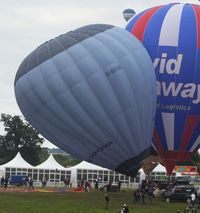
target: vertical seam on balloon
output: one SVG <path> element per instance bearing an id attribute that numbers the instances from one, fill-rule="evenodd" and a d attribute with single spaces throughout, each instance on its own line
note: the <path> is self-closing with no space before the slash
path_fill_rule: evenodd
<path id="1" fill-rule="evenodd" d="M 58 129 L 59 129 L 56 123 L 54 121 L 53 123 L 51 118 L 50 120 L 45 116 L 47 121 L 50 121 L 50 123 Z M 47 86 L 45 87 L 49 88 L 44 79 L 44 77 L 42 73 L 43 72 L 41 72 L 43 79 L 43 83 Z M 77 149 L 76 151 L 70 147 L 68 148 L 73 151 L 75 153 L 77 153 Z M 41 68 L 39 65 L 38 68 L 39 69 L 41 70 Z M 52 94 L 52 92 L 50 92 L 52 96 L 53 98 L 54 96 Z M 52 110 L 47 110 L 50 112 L 52 112 Z M 66 145 L 62 143 L 65 148 Z M 46 46 L 48 43 L 47 41 Z M 60 139 L 59 141 L 61 142 Z M 58 119 L 57 117 L 56 119 Z M 49 53 L 50 55 L 50 52 Z"/>
<path id="2" fill-rule="evenodd" d="M 151 10 L 150 8 L 149 10 L 143 12 L 143 14 L 145 14 L 145 12 L 148 12 L 148 11 Z M 133 29 L 136 23 L 133 24 Z M 147 26 L 149 22 L 148 22 L 146 26 L 147 28 Z M 131 32 L 133 34 L 133 30 Z M 135 17 L 133 19 L 135 19 Z M 153 129 L 152 132 L 153 132 Z M 145 29 L 146 30 L 146 28 Z M 140 16 L 140 15 L 139 16 Z M 139 17 L 140 18 L 140 17 Z M 150 21 L 150 20 L 149 20 Z M 136 21 L 137 22 L 137 21 Z M 152 113 L 153 113 L 153 112 Z M 154 116 L 155 117 L 155 116 Z"/>
<path id="3" fill-rule="evenodd" d="M 200 47 L 200 7 L 196 5 L 192 5 L 196 19 L 197 35 L 197 42 L 196 57 L 195 70 L 194 77 L 194 79 L 198 68 L 197 66 L 198 60 L 198 55 Z M 193 144 L 193 146 L 191 148 L 193 147 L 196 141 L 197 139 L 198 141 L 198 136 L 197 138 Z M 195 147 L 194 149 L 196 149 Z"/>
<path id="4" fill-rule="evenodd" d="M 149 84 L 147 80 L 147 78 L 143 78 L 143 80 L 147 82 L 147 84 L 146 83 L 143 85 L 147 86 L 146 85 Z M 136 59 L 135 61 L 138 67 L 142 67 L 140 65 L 137 61 Z M 153 115 L 154 113 L 152 109 L 151 114 L 152 119 L 154 116 Z M 146 129 L 145 122 L 144 120 L 143 124 L 144 123 L 143 127 Z M 146 142 L 145 144 L 146 148 L 148 144 L 148 141 L 144 141 Z M 151 129 L 151 136 L 153 133 L 153 129 Z M 153 100 L 151 96 L 150 98 L 147 99 Z M 144 73 L 143 70 L 144 69 L 141 69 L 142 73 Z M 151 75 L 152 79 L 150 80 L 153 80 L 153 75 Z M 148 91 L 148 90 L 146 87 L 147 91 Z"/>
<path id="5" fill-rule="evenodd" d="M 183 132 L 181 138 L 180 137 L 180 142 L 178 148 L 179 149 L 175 151 L 178 151 L 182 146 L 182 144 L 184 140 L 183 136 L 185 135 L 183 134 L 186 130 L 185 129 L 187 125 L 186 120 L 183 127 Z M 180 36 L 181 20 L 183 16 L 182 16 L 184 8 L 185 8 L 185 5 L 184 5 L 181 12 L 180 22 L 179 29 L 179 38 Z M 179 40 L 177 46 L 176 56 L 177 58 L 179 51 Z M 176 115 L 176 110 L 174 109 L 175 118 L 174 122 L 177 120 Z M 187 113 L 185 115 L 185 120 L 187 119 L 189 112 L 188 110 Z M 177 77 L 175 74 L 174 79 L 175 83 L 177 83 L 177 78 L 175 77 Z M 175 97 L 174 103 L 176 106 L 176 99 Z M 175 122 L 174 125 L 174 129 L 176 125 L 176 124 Z M 175 141 L 174 142 L 174 150 L 175 148 Z M 175 140 L 175 136 L 174 135 L 174 140 Z M 180 151 L 184 151 L 186 150 L 182 150 Z M 188 102 L 190 102 L 189 100 Z"/>
<path id="6" fill-rule="evenodd" d="M 196 33 L 197 35 L 196 34 L 197 42 L 196 57 L 195 57 L 196 59 L 194 72 L 193 79 L 193 83 L 194 81 L 197 70 L 197 64 L 198 48 L 198 29 L 197 31 Z M 194 15 L 196 20 L 196 27 L 198 28 L 198 22 L 196 10 L 196 6 L 194 5 L 190 6 L 193 8 Z M 184 142 L 184 138 L 182 137 L 185 135 L 182 135 L 180 146 L 182 146 L 183 142 Z M 192 100 L 189 100 L 188 103 L 188 104 L 191 108 L 192 104 Z M 190 150 L 187 150 L 187 146 L 186 145 L 182 151 L 186 151 L 190 152 Z M 183 130 L 183 132 L 187 131 L 185 130 L 186 126 L 187 123 L 185 122 Z M 188 110 L 185 117 L 187 119 L 189 115 L 189 110 Z M 195 143 L 194 141 L 193 144 Z M 200 26 L 200 23 L 199 24 Z M 189 144 L 189 141 L 188 142 Z"/>
<path id="7" fill-rule="evenodd" d="M 83 109 L 84 108 L 85 113 L 89 116 L 87 117 L 90 117 L 91 120 L 95 123 L 93 120 L 93 118 L 92 120 L 90 115 L 89 115 L 87 110 L 82 106 L 78 100 L 75 96 L 73 96 L 77 101 L 80 105 L 80 107 L 81 105 Z M 86 130 L 83 125 L 82 125 L 78 122 L 77 121 L 77 120 L 73 118 L 79 125 L 83 130 Z M 74 64 L 77 68 L 77 69 L 81 74 L 83 77 L 85 76 L 81 73 L 79 68 L 77 64 L 76 66 L 75 62 Z M 70 52 L 64 52 L 71 57 L 73 61 L 74 63 L 74 61 L 73 57 L 68 53 Z M 97 140 L 96 135 L 92 135 L 93 139 L 94 137 L 96 141 Z M 98 149 L 99 147 L 97 143 L 97 145 L 93 143 Z M 76 42 L 77 40 L 71 37 L 69 37 L 75 40 Z M 95 127 L 96 129 L 96 127 L 99 128 L 97 124 Z M 87 83 L 86 78 L 83 78 L 85 79 L 85 83 L 86 81 Z M 59 45 L 62 45 L 59 41 L 57 41 L 61 44 Z M 63 80 L 62 78 L 63 82 L 67 83 Z M 103 133 L 103 137 L 105 137 L 104 135 Z M 76 83 L 75 87 L 77 85 Z M 73 88 L 72 86 L 71 90 Z M 85 139 L 84 141 L 86 141 Z M 86 144 L 85 142 L 84 144 Z M 105 157 L 106 159 L 106 156 Z"/>
<path id="8" fill-rule="evenodd" d="M 162 111 L 160 106 L 159 109 L 156 103 L 156 108 L 155 121 L 154 130 L 157 134 L 158 132 L 158 130 L 156 126 L 156 117 L 158 117 L 157 112 L 159 112 L 161 119 L 162 122 Z M 164 148 L 163 143 L 162 144 L 160 139 L 159 142 L 153 137 L 153 142 L 158 149 L 156 150 L 160 151 L 165 149 Z M 158 72 L 156 72 L 156 68 L 153 69 L 155 69 L 156 81 L 156 95 L 157 93 L 157 82 L 160 82 L 161 78 L 160 80 Z M 156 57 L 159 57 L 160 52 L 159 43 L 159 38 L 158 40 L 156 53 Z M 159 99 L 157 96 L 157 102 L 158 104 L 158 99 Z M 164 126 L 163 128 L 164 125 L 162 125 L 163 130 L 164 130 Z M 160 142 L 160 145 L 157 144 Z M 165 140 L 166 142 L 166 138 L 165 136 Z M 165 145 L 167 146 L 167 142 Z M 161 156 L 160 152 L 159 155 Z M 161 148 L 162 146 L 162 150 Z M 160 35 L 160 32 L 159 33 Z"/>
<path id="9" fill-rule="evenodd" d="M 122 109 L 121 103 L 119 101 L 119 99 L 118 99 L 114 89 L 112 85 L 113 84 L 110 84 L 112 89 L 113 93 L 114 94 L 117 101 L 120 106 L 120 110 L 121 109 L 119 113 L 116 114 L 122 114 L 126 122 L 127 123 L 128 123 L 126 118 Z M 97 39 L 102 45 L 103 43 L 103 46 L 108 48 L 110 53 L 111 53 L 117 62 L 119 62 L 119 59 L 117 58 L 116 57 L 110 49 L 106 46 L 105 45 L 102 41 L 95 37 L 95 39 Z M 130 134 L 132 135 L 130 130 L 130 126 L 128 125 L 127 125 L 129 129 Z M 123 139 L 121 140 L 124 140 L 122 136 L 120 133 L 120 137 Z M 110 35 L 106 34 L 107 35 L 110 37 Z M 113 37 L 112 38 L 113 40 Z M 124 72 L 125 74 L 125 71 Z"/>
<path id="10" fill-rule="evenodd" d="M 54 65 L 56 69 L 57 74 L 55 75 L 60 75 L 60 79 L 62 80 L 64 85 L 66 85 L 66 82 L 62 79 L 59 71 L 58 70 L 57 65 L 54 60 L 52 56 L 51 55 L 51 54 L 48 43 L 47 42 L 47 47 L 50 57 L 50 58 Z M 66 131 L 74 137 L 75 137 L 76 139 L 78 134 L 78 138 L 84 137 L 83 135 L 79 135 L 75 130 L 70 129 L 67 125 Z M 50 91 L 52 95 L 55 99 L 57 103 L 63 111 L 71 117 L 66 111 L 62 105 L 61 106 L 59 100 L 58 102 L 56 95 L 55 97 L 55 93 L 54 95 L 51 88 L 50 90 L 50 87 L 46 84 L 49 89 L 49 91 Z M 89 149 L 89 146 L 85 143 L 84 143 L 87 148 Z M 62 119 L 58 114 L 56 115 L 60 117 L 57 118 L 61 119 L 60 118 Z M 65 120 L 62 121 L 64 125 L 67 124 L 63 121 Z M 74 131 L 75 131 L 76 134 L 74 134 Z M 65 89 L 64 91 L 66 91 Z"/>
<path id="11" fill-rule="evenodd" d="M 116 60 L 116 61 L 120 62 L 119 58 L 118 58 L 114 55 L 112 50 L 109 49 L 110 53 L 113 55 Z M 117 99 L 120 106 L 121 106 L 121 104 L 118 99 L 115 92 L 113 87 L 112 86 L 111 84 L 112 90 L 114 95 L 115 94 L 116 99 Z M 127 119 L 123 112 L 122 107 L 121 108 L 121 113 L 123 116 L 126 122 L 126 124 L 127 122 L 128 124 Z M 133 136 L 129 125 L 127 125 L 129 129 L 130 134 Z M 112 37 L 107 33 L 106 34 L 106 35 L 113 39 L 115 39 L 117 41 L 116 39 Z M 105 47 L 105 45 L 102 41 L 95 37 L 95 38 L 99 40 L 99 42 L 101 42 Z M 122 44 L 120 42 L 120 46 L 122 46 L 124 48 Z M 125 74 L 125 69 L 124 72 Z"/>
<path id="12" fill-rule="evenodd" d="M 45 117 L 43 113 L 43 117 L 44 116 L 46 121 L 48 122 L 48 121 L 53 125 L 51 126 L 56 126 L 54 127 L 58 128 L 57 124 L 53 122 L 52 121 L 51 119 L 49 120 L 46 115 Z M 46 86 L 48 88 L 47 84 L 45 82 L 44 77 L 41 71 L 41 75 L 43 79 L 43 82 Z M 37 53 L 37 63 L 38 65 L 39 56 L 38 55 L 40 47 L 39 46 Z M 41 68 L 42 67 L 38 66 L 38 69 L 41 70 Z M 42 103 L 40 99 L 38 97 L 38 100 Z M 48 111 L 52 112 L 53 111 L 48 109 Z M 49 55 L 50 57 L 50 53 L 48 49 Z M 33 89 L 34 94 L 36 95 L 34 91 Z M 48 41 L 46 44 L 47 46 Z M 44 129 L 44 126 L 43 127 Z"/>
<path id="13" fill-rule="evenodd" d="M 164 123 L 162 119 L 162 121 L 163 126 L 162 124 L 162 131 L 163 129 L 165 139 L 163 143 L 165 143 L 164 145 L 162 144 L 164 150 L 166 145 L 167 148 L 168 146 L 167 139 L 167 135 L 165 133 L 164 127 Z M 157 48 L 157 57 L 159 57 L 160 53 L 162 53 L 160 49 L 159 41 L 160 39 L 160 34 L 159 37 Z M 163 112 L 160 106 L 160 108 L 157 107 L 156 110 L 156 115 L 158 111 L 161 117 L 162 118 L 162 114 Z M 156 80 L 159 82 L 161 82 L 160 76 L 158 72 L 157 73 L 155 69 L 156 76 Z M 161 32 L 162 27 L 164 20 L 164 18 L 161 25 L 160 32 Z M 160 99 L 161 99 L 163 95 L 160 95 Z M 172 4 L 172 8 L 174 5 L 176 4 Z M 171 8 L 171 7 L 167 10 L 169 11 Z M 165 16 L 165 18 L 167 14 L 166 12 Z M 156 129 L 156 126 L 155 127 Z"/>
<path id="14" fill-rule="evenodd" d="M 21 91 L 21 92 L 24 96 L 24 98 L 28 101 L 26 102 L 30 102 L 30 101 L 27 97 L 27 95 L 23 92 L 23 88 Z M 45 127 L 40 123 L 39 125 L 38 122 L 35 123 L 37 124 L 33 127 L 37 129 L 38 124 L 39 126 L 43 126 L 45 130 L 47 128 Z M 34 120 L 34 115 L 33 114 L 28 116 L 31 116 L 29 118 L 33 118 Z M 36 97 L 37 97 L 34 92 L 33 92 Z M 31 83 L 30 86 L 32 89 Z M 40 102 L 40 99 L 37 100 Z M 28 81 L 30 82 L 29 78 Z M 45 115 L 45 117 L 46 117 L 46 116 Z M 28 120 L 29 120 L 30 119 L 28 119 Z M 47 120 L 48 120 L 48 119 L 47 118 Z M 55 127 L 55 124 L 54 125 Z M 46 133 L 46 130 L 45 131 Z M 45 135 L 46 135 L 46 134 L 45 133 Z"/>
<path id="15" fill-rule="evenodd" d="M 145 123 L 146 122 L 141 121 L 141 118 L 140 120 L 138 115 L 139 124 L 140 122 L 140 127 L 145 127 Z M 139 63 L 138 64 L 137 59 L 136 61 L 134 57 L 133 59 L 134 61 L 138 68 L 139 67 L 140 68 L 141 67 Z M 130 81 L 126 72 L 125 73 L 125 74 L 131 88 L 132 88 Z M 136 103 L 136 99 L 135 94 L 132 93 L 134 97 L 135 102 L 134 100 L 135 104 Z M 137 106 L 136 108 L 138 112 L 139 115 L 139 110 Z M 144 128 L 140 128 L 141 132 L 143 129 Z M 142 102 L 144 101 L 140 101 L 140 105 Z M 128 49 L 127 51 L 130 53 L 130 52 Z M 143 85 L 146 86 L 146 84 Z M 142 136 L 144 135 L 142 134 L 141 134 Z M 141 68 L 140 71 L 142 70 Z M 145 145 L 146 147 L 146 142 Z M 144 125 L 142 125 L 143 123 Z M 143 79 L 144 81 L 144 78 Z M 135 105 L 136 107 L 136 104 Z"/>
<path id="16" fill-rule="evenodd" d="M 108 119 L 106 120 L 104 120 L 104 122 L 111 121 L 113 123 L 112 121 L 106 112 L 103 106 L 99 101 L 95 93 L 93 91 L 93 93 L 96 98 L 96 100 L 100 105 L 103 109 L 105 114 L 107 115 Z M 88 55 L 89 53 L 91 56 L 91 54 L 83 43 L 82 42 L 82 46 L 88 51 Z M 96 63 L 97 63 L 99 67 L 101 67 L 97 60 L 95 59 L 94 59 Z M 120 150 L 116 147 L 117 152 L 121 153 L 119 152 Z M 102 133 L 102 131 L 98 126 L 97 124 L 97 126 L 101 131 Z M 110 136 L 108 137 L 107 135 L 105 136 L 109 138 L 110 138 Z M 113 141 L 113 138 L 111 138 L 111 141 Z M 86 77 L 85 79 L 88 84 Z M 118 161 L 116 158 L 116 163 Z M 89 83 L 88 86 L 90 87 Z M 123 147 L 120 148 L 123 149 Z M 122 156 L 125 157 L 125 156 L 126 155 Z M 113 126 L 116 128 L 114 125 Z M 117 128 L 116 131 L 117 133 Z M 112 157 L 113 159 L 113 154 Z M 90 75 L 89 77 L 91 77 Z M 119 147 L 119 144 L 118 145 Z M 125 151 L 124 152 L 125 154 Z"/>
<path id="17" fill-rule="evenodd" d="M 188 142 L 190 141 L 194 131 L 195 131 L 196 128 L 199 121 L 199 116 L 190 115 L 192 116 L 187 116 L 186 118 L 185 127 L 186 125 L 186 130 L 183 131 L 183 135 L 182 142 L 180 146 L 180 150 L 183 151 L 185 151 L 186 150 L 189 143 Z"/>
<path id="18" fill-rule="evenodd" d="M 35 93 L 33 89 L 33 87 L 31 83 L 29 78 L 26 79 L 30 82 L 29 84 L 32 89 L 32 91 L 35 96 L 40 103 L 42 103 L 41 101 Z M 38 125 L 43 127 L 44 131 L 45 130 L 44 132 L 49 132 L 46 130 L 46 127 L 40 123 L 36 122 L 36 127 L 38 127 Z M 23 91 L 23 90 L 20 91 L 24 94 L 24 96 L 28 103 L 29 102 L 31 101 L 28 99 L 27 98 L 27 94 L 26 96 L 24 92 Z M 46 118 L 42 120 L 45 120 L 47 122 L 52 120 L 47 119 L 46 115 L 45 117 L 44 115 L 42 116 Z M 53 127 L 57 128 L 57 124 L 51 122 L 52 126 L 55 126 Z M 57 138 L 55 138 L 51 133 L 47 133 L 51 135 L 50 137 L 51 139 L 53 138 L 57 140 Z M 39 51 L 37 51 L 37 61 L 38 59 L 38 53 Z M 39 69 L 41 70 L 40 66 L 38 66 L 38 70 Z M 32 115 L 31 116 L 34 120 L 34 115 Z M 64 145 L 63 145 L 59 147 L 64 147 Z M 42 112 L 38 113 L 41 114 L 41 113 Z M 38 49 L 39 50 L 40 46 Z M 43 82 L 45 82 L 44 80 Z M 46 133 L 45 134 L 46 137 Z M 70 149 L 71 151 L 71 148 Z"/>
<path id="19" fill-rule="evenodd" d="M 101 67 L 97 60 L 95 58 L 95 60 L 100 67 Z M 104 109 L 105 115 L 106 113 L 109 119 L 109 117 L 108 115 Z M 109 121 L 111 121 L 113 123 L 111 119 L 106 120 Z M 86 49 L 87 49 L 83 44 L 82 42 L 82 44 L 85 48 Z M 92 54 L 87 50 L 90 55 Z M 114 124 L 112 125 L 116 128 Z M 100 104 L 101 106 L 103 105 L 101 104 Z M 97 100 L 99 103 L 98 99 Z M 117 133 L 117 128 L 116 131 Z M 86 33 L 85 32 L 85 34 L 86 34 Z M 101 42 L 101 44 L 102 44 L 102 43 Z M 104 122 L 105 122 L 105 121 L 104 120 Z M 121 148 L 122 150 L 122 147 Z"/>
<path id="20" fill-rule="evenodd" d="M 179 41 L 180 33 L 181 21 L 183 12 L 185 5 L 182 7 L 182 9 L 180 17 L 179 31 L 177 32 L 179 32 L 178 37 L 178 41 L 176 49 L 176 58 L 177 58 L 179 51 Z M 176 121 L 176 110 L 174 110 L 174 129 L 175 131 Z M 177 82 L 177 77 L 175 73 L 174 75 L 174 80 L 176 84 Z M 174 135 L 174 151 L 175 149 L 175 133 Z M 175 107 L 176 105 L 176 99 L 175 97 L 174 101 Z M 184 129 L 185 127 L 186 123 L 185 125 L 184 123 Z M 179 146 L 180 148 L 180 144 L 179 142 Z M 188 115 L 188 112 L 187 113 Z"/>
<path id="21" fill-rule="evenodd" d="M 134 62 L 137 64 L 137 67 L 140 67 L 141 68 L 140 64 L 137 62 L 137 60 L 134 59 Z M 128 81 L 132 89 L 132 87 L 130 81 L 128 77 L 127 74 L 125 74 L 127 76 Z M 143 79 L 144 81 L 147 81 L 147 78 L 145 78 L 143 77 Z M 118 34 L 118 31 L 115 31 L 115 32 L 117 35 L 120 35 Z M 145 129 L 145 122 L 141 122 L 144 123 L 144 125 L 142 125 L 142 126 L 144 126 Z M 130 51 L 128 49 L 127 50 L 130 53 Z M 142 69 L 140 69 L 142 71 L 143 74 L 143 70 Z M 146 86 L 146 83 L 143 85 Z M 145 147 L 147 144 L 145 143 Z M 136 96 L 133 94 L 134 97 Z M 121 45 L 124 45 L 121 43 Z M 135 101 L 135 103 L 137 102 Z M 143 101 L 141 101 L 142 103 Z M 139 111 L 138 108 L 137 109 Z M 151 98 L 150 98 L 151 99 Z M 139 119 L 140 120 L 140 119 Z M 140 125 L 141 126 L 141 125 Z"/>
<path id="22" fill-rule="evenodd" d="M 93 119 L 92 120 L 90 115 L 87 112 L 87 111 L 85 110 L 85 112 L 95 124 L 96 126 L 95 128 L 97 127 L 98 129 L 100 129 L 100 131 L 102 132 L 100 128 L 99 128 L 93 120 Z M 72 59 L 73 60 L 72 56 L 69 55 L 69 53 L 67 53 Z M 76 97 L 76 100 L 79 102 L 80 105 L 80 103 Z M 104 138 L 105 136 L 104 134 L 102 134 Z M 104 110 L 105 114 L 107 113 Z M 91 55 L 90 52 L 88 52 Z M 86 77 L 85 80 L 87 80 Z M 106 135 L 106 137 L 109 137 Z M 74 39 L 76 41 L 74 38 L 71 38 Z M 97 100 L 99 102 L 98 99 Z M 99 148 L 99 146 L 97 148 Z M 83 45 L 82 46 L 84 47 Z M 83 76 L 83 74 L 82 75 Z M 84 108 L 84 109 L 86 109 Z M 87 82 L 87 81 L 86 82 Z M 88 85 L 89 86 L 89 85 Z M 79 124 L 80 125 L 80 124 Z M 84 128 L 83 128 L 84 129 Z M 105 154 L 104 155 L 105 155 Z M 106 156 L 105 156 L 106 157 Z M 117 160 L 116 161 L 117 161 Z"/>
<path id="23" fill-rule="evenodd" d="M 113 122 L 110 118 L 110 116 L 108 116 L 108 115 L 105 110 L 102 104 L 100 104 L 100 102 L 98 100 L 97 98 L 97 100 L 102 107 L 104 109 L 105 115 L 106 113 L 108 118 L 109 118 L 108 121 L 111 121 L 113 125 L 113 126 L 116 130 L 117 133 L 117 130 Z M 83 43 L 82 44 L 85 48 L 85 50 L 86 48 L 88 52 L 91 56 L 91 54 Z M 95 58 L 96 63 L 101 67 L 101 66 Z M 103 42 L 97 41 L 101 43 L 102 46 L 102 43 Z M 92 37 L 95 38 L 96 40 L 96 37 Z M 120 148 L 123 149 L 123 147 Z M 105 75 L 104 72 L 103 74 Z M 105 34 L 105 31 L 104 32 Z M 104 46 L 105 48 L 105 45 Z M 105 77 L 105 79 L 106 79 L 106 78 Z M 108 80 L 107 81 L 108 83 Z M 110 86 L 110 83 L 109 84 Z M 105 121 L 104 120 L 104 122 L 105 122 Z M 120 137 L 121 139 L 121 136 Z M 123 140 L 122 139 L 122 141 L 123 141 Z M 124 152 L 125 154 L 125 151 Z"/>
<path id="24" fill-rule="evenodd" d="M 72 59 L 73 63 L 77 68 L 77 70 L 81 73 L 82 77 L 83 75 L 80 71 L 78 66 L 74 63 L 74 60 L 72 56 L 67 52 L 64 53 L 66 54 Z M 85 129 L 84 126 L 83 126 L 78 122 L 77 121 L 77 120 L 73 118 L 73 120 L 77 122 L 79 125 L 80 127 L 81 125 L 81 128 Z M 64 49 L 64 46 L 57 40 L 57 41 Z M 75 98 L 75 96 L 73 97 L 76 99 L 78 103 L 80 104 L 80 103 L 77 98 Z M 86 110 L 84 110 L 85 112 L 88 116 L 89 117 L 90 117 Z M 67 36 L 70 37 L 72 39 L 73 39 L 78 42 L 78 41 L 73 38 L 74 37 Z M 54 61 L 54 63 L 56 67 L 56 63 Z M 66 82 L 62 79 L 65 84 Z M 74 87 L 73 85 L 72 89 Z M 77 85 L 76 83 L 75 86 Z M 91 117 L 90 119 L 92 120 Z M 80 81 L 79 83 L 81 83 Z"/>

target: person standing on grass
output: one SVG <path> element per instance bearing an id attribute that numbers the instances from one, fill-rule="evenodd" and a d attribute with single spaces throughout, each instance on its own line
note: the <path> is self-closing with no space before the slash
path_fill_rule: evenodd
<path id="1" fill-rule="evenodd" d="M 118 192 L 120 192 L 121 188 L 121 180 L 119 180 L 118 183 Z"/>
<path id="2" fill-rule="evenodd" d="M 110 199 L 107 193 L 104 194 L 105 204 L 105 209 L 108 209 L 109 205 Z"/>
<path id="3" fill-rule="evenodd" d="M 4 188 L 7 188 L 9 179 L 7 178 L 9 177 L 6 177 L 4 183 Z"/>
<path id="4" fill-rule="evenodd" d="M 3 176 L 1 179 L 1 185 L 3 188 L 5 180 Z"/>
<path id="5" fill-rule="evenodd" d="M 142 204 L 145 204 L 145 189 L 143 189 L 142 191 L 141 189 L 140 195 Z"/>
<path id="6" fill-rule="evenodd" d="M 34 189 L 33 185 L 33 181 L 32 177 L 30 177 L 29 182 L 29 189 Z"/>
<path id="7" fill-rule="evenodd" d="M 196 196 L 194 192 L 191 194 L 191 202 L 193 208 L 195 205 L 196 200 Z"/>
<path id="8" fill-rule="evenodd" d="M 147 195 L 150 202 L 151 204 L 153 200 L 153 198 L 154 194 L 153 196 L 154 188 L 154 187 L 152 183 L 148 185 L 147 190 Z"/>
<path id="9" fill-rule="evenodd" d="M 46 186 L 47 182 L 45 178 L 43 178 L 42 181 L 42 188 L 44 188 Z"/>
<path id="10" fill-rule="evenodd" d="M 99 189 L 99 181 L 98 177 L 95 181 L 95 191 L 98 191 Z"/>

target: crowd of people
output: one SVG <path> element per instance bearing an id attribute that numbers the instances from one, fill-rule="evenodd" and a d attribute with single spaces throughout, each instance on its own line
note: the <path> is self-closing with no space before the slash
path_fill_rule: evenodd
<path id="1" fill-rule="evenodd" d="M 68 176 L 66 179 L 65 177 L 64 183 L 64 187 L 67 188 L 71 188 L 72 187 L 72 183 L 70 182 L 70 178 Z"/>
<path id="2" fill-rule="evenodd" d="M 154 194 L 154 193 L 157 189 L 158 191 L 160 190 L 156 183 L 152 181 L 148 180 L 143 180 L 140 187 L 136 190 L 134 191 L 133 196 L 133 203 L 143 202 L 141 203 L 145 204 L 146 202 L 146 197 L 150 202 L 151 204 L 155 195 Z"/>
<path id="3" fill-rule="evenodd" d="M 150 180 L 147 179 L 142 181 L 138 189 L 134 190 L 133 195 L 133 202 L 134 204 L 139 203 L 144 204 L 147 202 L 153 203 L 153 198 L 157 196 L 156 191 L 158 192 L 158 195 L 165 186 L 165 189 L 176 186 L 178 184 L 174 180 L 165 184 Z M 110 192 L 114 192 L 113 191 L 112 187 L 115 186 L 115 192 L 120 192 L 121 188 L 121 181 L 119 180 L 117 184 L 112 185 L 112 181 L 108 181 L 107 183 L 103 185 L 102 182 L 101 178 L 97 178 L 95 181 L 94 185 L 94 189 L 93 190 L 90 181 L 82 179 L 77 182 L 77 187 L 81 188 L 83 192 L 97 191 L 95 192 L 101 191 L 103 192 L 105 205 L 104 206 L 105 210 L 109 208 L 110 199 L 109 195 L 111 195 Z M 192 192 L 191 197 L 191 201 L 187 207 L 185 209 L 185 213 L 190 212 L 191 209 L 195 209 L 196 206 L 200 207 L 200 202 L 198 202 L 198 198 L 200 200 L 196 194 Z M 26 182 L 26 186 L 30 189 L 34 189 L 33 183 L 33 179 L 32 178 L 27 176 Z M 122 207 L 118 213 L 129 213 L 129 208 L 127 202 L 122 205 Z M 9 180 L 8 178 L 1 177 L 1 187 L 3 187 L 7 188 Z M 72 188 L 70 180 L 70 178 L 65 177 L 67 178 L 63 181 L 64 185 L 64 188 Z M 47 183 L 47 180 L 43 178 L 41 181 L 42 187 L 45 187 Z M 177 213 L 180 213 L 180 210 L 177 210 Z"/>
<path id="4" fill-rule="evenodd" d="M 27 185 L 25 186 L 28 187 L 30 189 L 34 189 L 33 183 L 33 179 L 32 178 L 27 176 L 25 179 L 25 182 L 23 182 Z M 7 188 L 9 183 L 9 178 L 5 177 L 7 178 L 2 177 L 1 180 L 1 187 Z M 16 184 L 17 186 L 19 185 L 17 184 Z"/>
<path id="5" fill-rule="evenodd" d="M 92 191 L 92 189 L 91 182 L 87 180 L 82 179 L 77 182 L 77 187 L 83 191 L 87 192 Z"/>

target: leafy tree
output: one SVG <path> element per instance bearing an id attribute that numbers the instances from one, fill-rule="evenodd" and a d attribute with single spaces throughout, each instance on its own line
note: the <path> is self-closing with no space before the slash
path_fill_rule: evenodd
<path id="1" fill-rule="evenodd" d="M 38 152 L 39 162 L 39 164 L 38 165 L 44 162 L 45 160 L 46 162 L 46 160 L 49 156 L 48 148 L 44 147 L 40 149 L 42 150 Z"/>
<path id="2" fill-rule="evenodd" d="M 5 135 L 0 135 L 0 163 L 2 164 L 7 162 L 13 158 L 18 152 L 20 152 L 24 159 L 28 162 L 33 165 L 36 165 L 40 163 L 39 159 L 39 155 L 42 151 L 41 146 L 44 141 L 44 139 L 40 137 L 38 132 L 34 129 L 32 127 L 29 123 L 20 116 L 13 116 L 6 114 L 1 113 L 1 116 L 0 121 L 3 122 L 5 133 Z"/>

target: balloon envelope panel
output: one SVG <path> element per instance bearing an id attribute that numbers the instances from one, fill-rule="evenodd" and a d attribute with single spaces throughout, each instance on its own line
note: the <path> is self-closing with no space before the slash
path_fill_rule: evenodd
<path id="1" fill-rule="evenodd" d="M 200 130 L 200 106 L 199 108 L 200 100 L 200 9 L 199 5 L 183 4 L 172 4 L 154 7 L 142 12 L 129 21 L 125 28 L 140 39 L 149 53 L 154 64 L 157 81 L 157 105 L 154 138 L 154 144 L 170 174 L 178 160 L 186 160 L 191 156 L 192 152 L 199 148 L 200 140 L 199 134 Z"/>
<path id="2" fill-rule="evenodd" d="M 90 25 L 62 35 L 43 44 L 25 58 L 18 70 L 15 80 L 15 93 L 18 105 L 26 118 L 40 133 L 50 141 L 62 149 L 82 159 L 98 165 L 112 169 L 124 174 L 135 176 L 143 159 L 148 155 L 150 150 L 152 133 L 154 122 L 156 98 L 155 91 L 156 87 L 155 72 L 150 58 L 147 52 L 139 41 L 129 33 L 123 29 L 109 25 Z"/>

